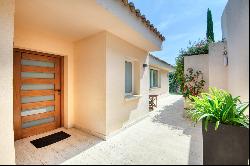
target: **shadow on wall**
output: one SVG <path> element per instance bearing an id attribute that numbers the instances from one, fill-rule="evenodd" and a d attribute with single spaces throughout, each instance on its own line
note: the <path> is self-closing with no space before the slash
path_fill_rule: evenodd
<path id="1" fill-rule="evenodd" d="M 191 137 L 189 152 L 189 159 L 188 164 L 203 164 L 203 146 L 202 129 L 201 124 L 197 124 L 196 126 L 188 119 L 183 117 L 184 105 L 183 99 L 180 99 L 170 105 L 166 106 L 159 110 L 159 114 L 158 114 L 151 119 L 155 123 L 159 123 L 163 125 L 167 125 L 171 130 L 181 130 L 183 135 L 186 135 Z"/>

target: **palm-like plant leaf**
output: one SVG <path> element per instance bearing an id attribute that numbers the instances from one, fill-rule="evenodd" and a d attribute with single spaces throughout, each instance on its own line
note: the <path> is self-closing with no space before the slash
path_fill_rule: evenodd
<path id="1" fill-rule="evenodd" d="M 249 128 L 249 121 L 248 117 L 244 115 L 244 113 L 247 109 L 249 105 L 248 103 L 241 103 L 240 98 L 239 96 L 235 97 L 234 97 L 229 93 L 226 91 L 214 88 L 210 88 L 209 93 L 201 93 L 200 96 L 190 96 L 193 101 L 193 103 L 194 109 L 189 111 L 189 115 L 191 116 L 191 119 L 197 123 L 198 121 L 205 120 L 205 127 L 206 131 L 210 122 L 215 123 L 215 130 L 217 130 L 220 124 L 225 124 L 241 126 Z"/>
<path id="2" fill-rule="evenodd" d="M 216 123 L 215 128 L 215 130 L 217 130 L 219 126 L 220 122 L 219 119 Z"/>
<path id="3" fill-rule="evenodd" d="M 239 103 L 241 104 L 237 105 L 238 114 L 240 115 L 244 113 L 245 111 L 249 106 L 249 104 L 247 103 Z"/>

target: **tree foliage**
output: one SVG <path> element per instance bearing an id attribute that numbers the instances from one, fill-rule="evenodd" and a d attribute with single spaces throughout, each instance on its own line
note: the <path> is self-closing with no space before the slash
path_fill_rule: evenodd
<path id="1" fill-rule="evenodd" d="M 169 92 L 175 94 L 180 94 L 179 84 L 177 82 L 176 76 L 174 72 L 170 72 L 172 73 L 169 73 Z"/>
<path id="2" fill-rule="evenodd" d="M 178 89 L 178 92 L 182 94 L 183 94 L 185 81 L 184 70 L 184 57 L 187 56 L 204 54 L 208 54 L 208 46 L 211 41 L 209 40 L 199 40 L 196 42 L 189 42 L 189 46 L 185 49 L 181 49 L 179 53 L 179 55 L 176 59 L 176 63 L 175 72 L 172 74 L 175 75 L 171 77 L 175 79 L 173 83 L 174 84 L 170 84 L 170 89 Z M 175 87 L 178 86 L 178 88 Z"/>
<path id="3" fill-rule="evenodd" d="M 207 14 L 207 30 L 206 35 L 207 39 L 213 41 L 214 43 L 214 38 L 213 25 L 212 14 L 210 9 L 208 7 Z"/>
<path id="4" fill-rule="evenodd" d="M 184 56 L 182 52 L 181 54 L 182 50 L 179 55 L 176 59 L 176 66 L 174 74 L 175 74 L 176 82 L 178 85 L 181 93 L 182 93 L 184 86 Z"/>

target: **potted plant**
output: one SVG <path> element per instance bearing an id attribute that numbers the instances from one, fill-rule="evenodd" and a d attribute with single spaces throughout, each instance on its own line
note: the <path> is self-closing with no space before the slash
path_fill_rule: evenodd
<path id="1" fill-rule="evenodd" d="M 249 151 L 249 118 L 244 113 L 247 108 L 249 104 L 240 102 L 239 97 L 234 97 L 229 93 L 225 91 L 214 88 L 210 88 L 209 93 L 201 93 L 201 97 L 193 96 L 194 103 L 193 101 L 194 110 L 189 110 L 189 115 L 196 123 L 202 120 L 203 146 L 203 164 L 208 165 L 221 164 L 232 165 L 236 164 L 240 165 L 244 164 L 248 165 Z"/>

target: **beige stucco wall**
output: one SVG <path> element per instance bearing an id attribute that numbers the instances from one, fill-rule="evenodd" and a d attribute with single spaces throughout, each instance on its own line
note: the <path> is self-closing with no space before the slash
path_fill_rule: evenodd
<path id="1" fill-rule="evenodd" d="M 163 95 L 164 93 L 164 96 L 169 94 L 169 82 L 168 73 L 170 73 L 166 70 L 163 70 L 159 68 L 155 67 L 151 67 L 150 65 L 150 68 L 156 69 L 158 70 L 160 74 L 159 73 L 160 79 L 159 77 L 160 83 L 160 87 L 156 88 L 150 88 L 149 93 L 151 95 Z"/>
<path id="2" fill-rule="evenodd" d="M 200 55 L 186 56 L 184 58 L 184 73 L 187 74 L 187 69 L 189 68 L 193 68 L 195 72 L 196 71 L 199 70 L 203 72 L 203 77 L 205 81 L 205 83 L 204 90 L 207 91 L 209 86 L 209 58 L 208 54 L 204 54 Z"/>
<path id="3" fill-rule="evenodd" d="M 148 112 L 148 92 L 149 86 L 148 69 L 143 69 L 142 64 L 148 62 L 148 52 L 134 46 L 110 33 L 102 32 L 74 43 L 69 42 L 61 36 L 57 36 L 48 32 L 40 32 L 37 30 L 30 31 L 24 28 L 16 26 L 15 30 L 14 47 L 55 54 L 65 56 L 64 82 L 65 86 L 65 99 L 64 118 L 66 127 L 76 127 L 91 132 L 101 137 L 103 137 L 133 122 L 144 115 Z M 143 96 L 139 99 L 125 102 L 124 97 L 124 58 L 133 58 L 136 62 L 135 69 L 135 73 L 138 73 L 134 91 Z M 107 77 L 105 78 L 105 73 Z"/>
<path id="4" fill-rule="evenodd" d="M 13 47 L 14 25 L 14 9 L 15 5 L 13 0 L 0 0 L 0 58 L 0 77 L 1 75 L 0 84 L 0 104 L 1 108 L 0 113 L 0 141 L 1 139 L 0 146 L 0 165 L 9 164 L 15 164 L 14 136 L 13 125 Z"/>
<path id="5" fill-rule="evenodd" d="M 64 82 L 65 88 L 64 107 L 64 123 L 66 127 L 77 127 L 94 133 L 102 137 L 122 127 L 124 123 L 129 123 L 147 112 L 148 106 L 148 71 L 143 71 L 142 66 L 143 63 L 148 63 L 147 52 L 160 49 L 162 42 L 155 34 L 149 31 L 147 27 L 142 23 L 120 2 L 111 0 L 105 2 L 97 0 L 76 1 L 74 3 L 67 1 L 59 5 L 57 1 L 46 1 L 39 0 L 35 1 L 23 0 L 16 1 L 14 47 L 36 51 L 55 54 L 64 56 L 65 61 L 64 68 Z M 122 91 L 119 95 L 124 97 L 123 88 L 124 80 L 119 80 L 119 85 L 109 83 L 118 78 L 124 79 L 124 65 L 120 65 L 121 58 L 125 55 L 129 58 L 136 59 L 135 68 L 135 73 L 140 73 L 136 76 L 135 91 L 142 96 L 139 100 L 122 103 L 120 99 L 107 94 L 114 91 L 116 95 Z M 106 117 L 110 116 L 110 123 L 106 125 Z M 119 107 L 121 115 L 116 111 Z M 113 107 L 111 103 L 118 103 Z M 105 130 L 108 125 L 110 130 Z M 112 71 L 116 73 L 114 78 Z M 112 110 L 107 113 L 107 109 Z M 118 66 L 117 72 L 115 66 Z M 80 17 L 82 21 L 78 21 Z M 110 101 L 106 101 L 108 97 Z M 106 84 L 107 80 L 109 84 Z"/>
<path id="6" fill-rule="evenodd" d="M 148 63 L 148 53 L 107 32 L 103 32 L 93 35 L 74 43 L 68 42 L 60 36 L 56 36 L 48 33 L 40 33 L 37 31 L 28 31 L 19 27 L 15 27 L 15 31 L 14 46 L 18 48 L 23 48 L 31 50 L 55 54 L 65 56 L 65 76 L 64 80 L 65 86 L 65 103 L 64 118 L 66 127 L 76 127 L 86 131 L 91 132 L 97 136 L 104 137 L 121 128 L 133 122 L 144 115 L 148 112 L 148 93 L 149 85 L 148 70 L 142 67 L 142 63 Z M 130 58 L 136 61 L 135 69 L 135 73 L 139 73 L 136 77 L 135 88 L 136 93 L 142 95 L 139 99 L 125 102 L 124 97 L 124 58 Z"/>
<path id="7" fill-rule="evenodd" d="M 216 42 L 218 43 L 213 43 L 209 45 L 209 87 L 214 87 L 226 90 L 228 90 L 228 68 L 225 64 L 224 66 L 224 51 L 226 47 L 226 44 L 223 42 Z"/>
<path id="8" fill-rule="evenodd" d="M 65 41 L 62 37 L 53 35 L 53 34 L 45 32 L 40 32 L 35 30 L 31 31 L 22 28 L 15 25 L 14 46 L 16 48 L 22 48 L 30 50 L 53 54 L 57 55 L 64 56 L 64 96 L 65 94 L 64 101 L 64 126 L 68 128 L 72 127 L 73 125 L 74 119 L 73 105 L 74 97 L 73 88 L 74 90 L 73 81 L 74 72 L 73 70 L 74 62 L 73 64 L 74 56 L 74 47 L 73 43 Z"/>
<path id="9" fill-rule="evenodd" d="M 74 125 L 78 128 L 92 132 L 103 138 L 106 134 L 106 79 L 105 80 L 106 74 L 106 33 L 104 32 L 89 37 L 80 41 L 75 44 L 75 64 L 74 71 L 75 69 L 74 83 L 75 95 L 74 100 L 75 120 Z"/>
<path id="10" fill-rule="evenodd" d="M 235 96 L 240 96 L 243 101 L 249 101 L 249 0 L 229 0 L 225 8 L 221 19 L 222 25 L 222 29 L 223 37 L 227 41 L 228 61 L 229 61 L 228 68 L 228 90 Z"/>
<path id="11" fill-rule="evenodd" d="M 228 90 L 228 68 L 224 63 L 224 51 L 227 45 L 223 42 L 216 42 L 218 43 L 213 43 L 209 44 L 209 54 L 203 55 L 184 56 L 184 66 L 185 72 L 186 74 L 186 69 L 190 67 L 196 70 L 201 70 L 203 73 L 204 79 L 206 82 L 205 86 L 205 90 L 208 90 L 208 87 L 215 87 L 221 89 Z"/>
<path id="12" fill-rule="evenodd" d="M 148 102 L 149 86 L 149 82 L 148 67 L 143 69 L 143 64 L 146 63 L 148 64 L 148 53 L 109 33 L 107 35 L 107 43 L 106 72 L 106 100 L 107 134 L 108 135 L 115 133 L 119 129 L 127 126 L 148 113 Z M 135 69 L 134 74 L 135 94 L 142 96 L 138 99 L 127 101 L 125 99 L 125 60 L 132 60 L 134 63 L 134 67 Z"/>
<path id="13" fill-rule="evenodd" d="M 151 32 L 134 16 L 124 7 L 122 3 L 111 0 L 106 2 L 89 0 L 84 3 L 80 1 L 73 3 L 68 1 L 60 5 L 55 1 L 34 1 L 24 0 L 22 2 L 17 0 L 17 5 L 15 17 L 14 47 L 64 56 L 65 63 L 64 66 L 64 121 L 65 127 L 76 127 L 90 131 L 102 137 L 134 121 L 148 112 L 148 93 L 149 89 L 148 68 L 143 68 L 141 64 L 148 63 L 148 51 L 159 50 L 162 42 L 155 34 Z M 142 95 L 139 99 L 125 102 L 124 97 L 124 62 L 124 57 L 135 60 L 135 81 L 134 85 L 136 94 Z M 47 13 L 42 12 L 46 5 L 53 7 L 56 11 L 49 9 Z M 82 13 L 80 8 L 84 8 L 86 13 Z M 83 18 L 83 22 L 77 21 L 78 18 Z M 56 14 L 52 16 L 47 15 L 51 12 Z M 97 19 L 89 19 L 89 15 Z M 27 6 L 32 7 L 27 11 Z M 109 123 L 106 123 L 108 117 Z M 58 19 L 58 22 L 53 21 Z M 73 8 L 77 9 L 72 11 Z"/>

